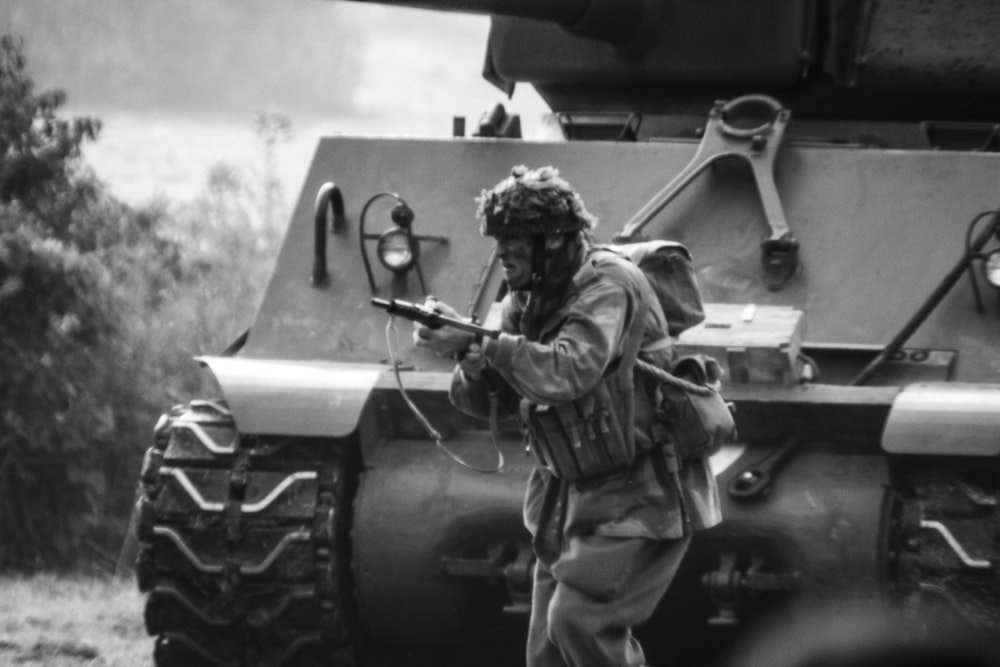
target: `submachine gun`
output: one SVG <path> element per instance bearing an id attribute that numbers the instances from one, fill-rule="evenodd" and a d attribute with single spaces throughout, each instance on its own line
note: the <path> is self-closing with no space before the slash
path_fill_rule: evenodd
<path id="1" fill-rule="evenodd" d="M 389 315 L 402 317 L 411 321 L 418 322 L 432 329 L 438 329 L 444 327 L 450 327 L 474 334 L 476 343 L 481 343 L 483 339 L 487 337 L 495 339 L 499 337 L 500 331 L 488 329 L 471 322 L 446 316 L 438 310 L 425 305 L 412 303 L 405 300 L 372 298 L 371 302 L 373 306 L 386 310 Z"/>
<path id="2" fill-rule="evenodd" d="M 474 334 L 476 344 L 480 343 L 487 337 L 498 339 L 500 332 L 482 327 L 474 323 L 446 316 L 438 310 L 426 305 L 394 299 L 371 298 L 372 306 L 383 309 L 391 316 L 399 316 L 435 329 L 447 326 Z M 505 464 L 503 454 L 496 440 L 497 403 L 495 393 L 491 393 L 490 421 L 491 441 L 498 461 L 494 466 L 482 467 L 468 462 L 444 445 L 442 434 L 434 428 L 413 401 L 409 398 L 403 385 L 393 350 L 390 344 L 390 355 L 400 394 L 413 413 L 424 426 L 430 436 L 441 450 L 457 463 L 469 469 L 484 473 L 496 473 L 503 469 Z"/>

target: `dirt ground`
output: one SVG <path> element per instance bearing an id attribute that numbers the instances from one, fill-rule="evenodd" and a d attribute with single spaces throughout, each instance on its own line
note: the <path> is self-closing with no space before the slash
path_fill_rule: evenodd
<path id="1" fill-rule="evenodd" d="M 133 581 L 105 578 L 65 577 L 39 575 L 32 577 L 0 576 L 0 664 L 16 666 L 75 667 L 152 667 L 152 639 L 146 635 L 142 618 L 142 599 Z"/>

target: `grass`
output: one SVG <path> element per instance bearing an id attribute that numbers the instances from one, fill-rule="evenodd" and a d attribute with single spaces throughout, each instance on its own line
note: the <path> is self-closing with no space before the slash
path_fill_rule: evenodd
<path id="1" fill-rule="evenodd" d="M 133 581 L 102 578 L 68 577 L 40 575 L 32 577 L 0 576 L 0 665 L 61 667 L 151 667 L 153 639 L 146 635 L 142 618 L 143 599 Z"/>

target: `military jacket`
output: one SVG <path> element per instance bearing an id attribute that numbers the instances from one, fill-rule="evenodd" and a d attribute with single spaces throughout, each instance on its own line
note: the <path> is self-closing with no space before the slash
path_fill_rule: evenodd
<path id="1" fill-rule="evenodd" d="M 667 328 L 662 309 L 641 271 L 627 259 L 607 250 L 591 249 L 574 277 L 560 308 L 545 320 L 538 340 L 527 340 L 518 327 L 529 296 L 521 292 L 510 292 L 502 302 L 501 336 L 484 347 L 491 377 L 506 413 L 516 414 L 516 401 L 521 398 L 546 405 L 578 399 L 592 389 L 623 352 L 638 313 L 645 312 L 642 359 L 666 365 L 674 353 L 671 345 L 664 345 Z M 610 537 L 678 538 L 690 531 L 710 527 L 721 521 L 717 485 L 706 460 L 686 461 L 677 477 L 665 473 L 665 449 L 649 447 L 652 411 L 643 377 L 636 374 L 634 438 L 641 453 L 629 468 L 602 478 L 576 483 L 563 482 L 541 467 L 534 468 L 525 497 L 524 522 L 535 538 L 536 551 L 552 551 L 551 557 L 558 557 L 562 536 L 590 531 Z M 489 415 L 488 382 L 468 378 L 457 368 L 451 386 L 451 401 L 469 415 L 485 418 Z M 641 311 L 637 306 L 642 298 L 649 306 Z"/>

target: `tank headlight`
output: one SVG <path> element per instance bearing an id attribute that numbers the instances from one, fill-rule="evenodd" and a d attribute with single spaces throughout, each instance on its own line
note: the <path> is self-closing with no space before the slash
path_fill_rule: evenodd
<path id="1" fill-rule="evenodd" d="M 983 271 L 987 282 L 995 288 L 1000 289 L 1000 248 L 987 254 L 983 263 Z"/>
<path id="2" fill-rule="evenodd" d="M 411 237 L 405 229 L 395 228 L 385 232 L 379 237 L 377 245 L 377 256 L 381 263 L 388 269 L 397 273 L 402 273 L 408 271 L 416 261 L 418 253 L 418 245 L 411 241 Z"/>

